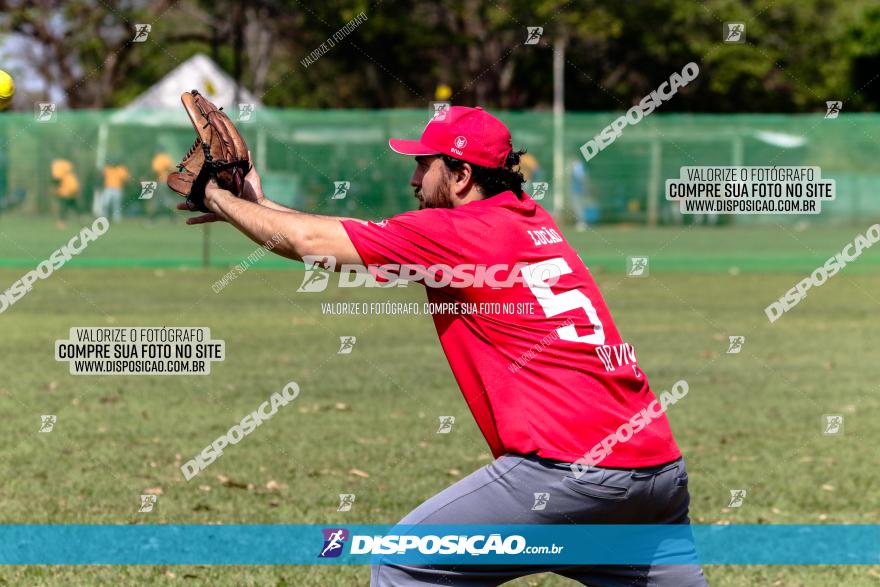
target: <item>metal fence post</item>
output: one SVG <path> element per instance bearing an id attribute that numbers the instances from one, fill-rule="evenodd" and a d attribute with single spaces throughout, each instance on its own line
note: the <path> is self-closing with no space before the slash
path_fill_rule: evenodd
<path id="1" fill-rule="evenodd" d="M 662 147 L 659 139 L 655 138 L 651 143 L 650 156 L 650 169 L 647 189 L 647 224 L 650 226 L 656 226 L 658 221 L 659 199 L 660 199 L 659 186 L 661 179 L 661 163 Z"/>

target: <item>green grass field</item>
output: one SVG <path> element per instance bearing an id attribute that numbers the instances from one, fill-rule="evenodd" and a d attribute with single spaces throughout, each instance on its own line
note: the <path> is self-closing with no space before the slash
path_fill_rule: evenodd
<path id="1" fill-rule="evenodd" d="M 322 294 L 295 293 L 303 273 L 293 264 L 278 260 L 248 270 L 216 295 L 210 286 L 226 272 L 225 267 L 200 268 L 200 230 L 177 225 L 117 224 L 75 262 L 61 269 L 0 316 L 2 334 L 0 409 L 5 416 L 0 449 L 2 523 L 393 523 L 430 496 L 489 461 L 491 456 L 456 386 L 428 316 L 323 316 L 321 301 L 424 301 L 417 286 L 396 290 L 334 289 Z M 880 439 L 880 364 L 877 360 L 880 251 L 870 250 L 774 324 L 769 324 L 762 309 L 863 230 L 865 227 L 728 229 L 609 229 L 568 234 L 595 275 L 622 333 L 638 350 L 640 364 L 658 391 L 684 377 L 691 393 L 668 414 L 690 469 L 693 521 L 700 523 L 880 523 L 880 458 L 875 445 Z M 54 361 L 54 340 L 67 337 L 70 326 L 210 326 L 213 337 L 226 340 L 228 360 L 214 364 L 209 377 L 70 376 L 67 364 Z M 0 567 L 0 583 L 12 585 L 125 585 L 156 584 L 333 586 L 368 584 L 367 567 L 101 567 Z M 877 585 L 880 579 L 878 567 L 707 567 L 711 585 Z M 69 238 L 77 229 L 56 230 L 49 222 L 0 218 L 0 289 L 4 289 Z M 182 479 L 178 466 L 291 379 L 300 383 L 301 397 L 188 483 Z M 255 246 L 221 225 L 213 229 L 213 261 L 219 265 L 247 255 Z M 649 255 L 651 276 L 637 280 L 623 275 L 627 255 Z M 162 489 L 154 512 L 137 514 L 138 497 L 146 488 Z M 822 436 L 823 414 L 845 415 L 843 436 Z M 558 577 L 543 574 L 509 583 L 521 587 L 571 584 Z M 727 508 L 730 488 L 749 490 L 743 508 Z M 728 334 L 746 336 L 742 354 L 726 355 Z M 435 434 L 439 415 L 456 415 L 453 434 Z M 337 513 L 339 492 L 358 495 L 352 512 Z M 37 433 L 41 413 L 59 416 L 52 434 Z M 337 355 L 339 336 L 358 336 L 352 355 Z M 126 259 L 153 260 L 155 267 L 123 267 Z"/>

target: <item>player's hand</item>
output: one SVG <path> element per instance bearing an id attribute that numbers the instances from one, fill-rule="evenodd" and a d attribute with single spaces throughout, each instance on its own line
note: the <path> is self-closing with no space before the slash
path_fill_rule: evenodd
<path id="1" fill-rule="evenodd" d="M 221 221 L 225 220 L 215 213 L 208 213 L 201 215 L 188 218 L 186 222 L 189 225 L 208 223 Z M 194 205 L 188 202 L 178 203 L 176 207 L 178 210 L 191 211 L 197 211 Z"/>
<path id="2" fill-rule="evenodd" d="M 216 199 L 226 197 L 235 197 L 229 192 L 220 188 L 212 178 L 205 187 L 205 205 L 210 209 L 214 210 L 213 203 Z M 193 217 L 187 219 L 187 224 L 192 225 L 222 221 L 226 221 L 218 212 L 211 212 Z M 189 211 L 195 211 L 197 210 L 194 204 L 187 201 L 177 205 L 177 209 Z"/>
<path id="3" fill-rule="evenodd" d="M 242 191 L 241 198 L 261 205 L 265 198 L 261 184 L 261 179 L 253 163 L 251 168 L 244 180 Z M 249 150 L 248 157 L 250 161 L 254 161 Z"/>

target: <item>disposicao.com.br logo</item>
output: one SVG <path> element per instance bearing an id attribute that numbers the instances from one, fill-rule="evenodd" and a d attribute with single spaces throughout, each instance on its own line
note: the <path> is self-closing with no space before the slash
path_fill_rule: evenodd
<path id="1" fill-rule="evenodd" d="M 349 552 L 353 555 L 405 555 L 409 554 L 430 555 L 510 555 L 533 554 L 560 554 L 565 546 L 550 545 L 528 546 L 524 536 L 515 534 L 504 537 L 497 533 L 469 535 L 456 534 L 444 535 L 414 535 L 410 534 L 390 535 L 351 535 Z M 319 558 L 339 557 L 349 536 L 348 530 L 341 528 L 329 528 L 323 530 L 324 542 Z"/>

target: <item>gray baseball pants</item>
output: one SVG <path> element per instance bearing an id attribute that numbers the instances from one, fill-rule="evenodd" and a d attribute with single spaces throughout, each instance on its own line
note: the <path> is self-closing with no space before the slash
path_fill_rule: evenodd
<path id="1" fill-rule="evenodd" d="M 567 463 L 542 459 L 534 455 L 508 455 L 501 457 L 427 500 L 404 518 L 401 524 L 688 524 L 688 478 L 683 459 L 655 467 L 632 469 L 592 468 L 577 479 Z M 370 582 L 373 587 L 428 585 L 451 585 L 465 587 L 484 587 L 500 585 L 521 576 L 542 572 L 554 572 L 585 585 L 601 587 L 634 586 L 700 587 L 707 585 L 700 566 L 694 565 L 608 566 L 474 566 L 414 566 L 398 564 L 372 565 Z M 543 510 L 533 510 L 536 492 L 550 493 Z"/>

